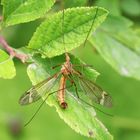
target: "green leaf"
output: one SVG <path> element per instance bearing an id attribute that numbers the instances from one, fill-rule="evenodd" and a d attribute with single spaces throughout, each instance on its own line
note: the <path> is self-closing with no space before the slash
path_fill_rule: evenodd
<path id="1" fill-rule="evenodd" d="M 75 48 L 80 46 L 83 43 L 87 36 L 93 22 L 94 21 L 93 27 L 93 31 L 95 31 L 98 26 L 103 22 L 108 14 L 108 13 L 105 9 L 97 7 L 83 7 L 79 8 L 74 8 L 68 9 L 64 11 L 64 19 L 63 17 L 63 13 L 62 11 L 57 13 L 50 17 L 40 25 L 35 33 L 29 43 L 28 48 L 35 50 L 44 54 L 48 57 L 51 57 L 63 54 L 66 50 L 67 52 Z M 63 41 L 64 38 L 64 43 Z"/>
<path id="2" fill-rule="evenodd" d="M 135 32 L 140 38 L 140 28 L 137 28 L 135 31 Z"/>
<path id="3" fill-rule="evenodd" d="M 13 61 L 12 60 L 4 51 L 0 50 L 0 77 L 2 78 L 9 79 L 13 78 L 16 74 L 16 72 Z"/>
<path id="4" fill-rule="evenodd" d="M 122 75 L 129 77 L 132 77 L 136 79 L 140 80 L 140 56 L 138 55 L 133 51 L 128 48 L 123 44 L 119 42 L 111 36 L 104 32 L 98 32 L 95 34 L 97 35 L 90 39 L 94 46 L 100 54 L 106 61 L 108 63 L 118 72 Z"/>
<path id="5" fill-rule="evenodd" d="M 140 40 L 139 36 L 129 27 L 133 24 L 129 21 L 127 23 L 127 20 L 120 17 L 109 16 L 109 17 L 106 21 L 96 33 L 91 39 L 90 37 L 90 41 L 100 54 L 105 60 L 108 63 L 118 72 L 122 75 L 126 76 L 127 77 L 131 77 L 140 80 L 140 70 L 139 72 L 140 66 Z"/>
<path id="6" fill-rule="evenodd" d="M 3 22 L 4 26 L 14 25 L 17 24 L 31 21 L 41 17 L 42 16 L 51 8 L 55 1 L 56 0 L 39 0 L 41 1 L 35 0 L 2 0 L 2 2 L 1 2 L 3 6 L 3 14 L 4 20 Z"/>
<path id="7" fill-rule="evenodd" d="M 98 119 L 95 112 L 94 108 L 89 107 L 82 103 L 73 95 L 73 93 L 66 91 L 66 100 L 68 104 L 68 108 L 64 110 L 60 107 L 58 102 L 56 93 L 50 96 L 46 102 L 49 106 L 54 106 L 60 117 L 62 119 L 73 129 L 78 133 L 79 133 L 85 136 L 94 138 L 98 140 L 112 140 L 113 138 L 105 127 Z M 39 59 L 37 59 L 36 63 L 30 65 L 27 70 L 29 76 L 31 80 L 34 85 L 43 80 L 44 80 L 45 77 L 48 77 L 48 72 L 50 72 L 46 69 L 50 68 L 48 64 L 49 61 L 47 61 L 48 59 L 43 60 Z M 98 74 L 95 70 L 91 69 L 90 69 L 86 67 L 84 71 L 83 71 L 86 76 L 85 70 L 89 72 L 91 78 L 94 77 L 93 79 L 95 80 Z M 52 59 L 50 59 L 51 61 L 51 65 L 53 62 L 53 64 L 58 61 L 64 62 L 64 56 L 60 56 Z M 79 62 L 81 64 L 82 62 L 77 59 L 73 56 L 71 55 L 72 64 L 75 62 Z M 53 91 L 59 90 L 58 89 L 58 85 L 52 90 Z"/>
<path id="8" fill-rule="evenodd" d="M 125 13 L 130 15 L 131 16 L 140 16 L 140 1 L 138 0 L 125 0 L 121 1 L 121 7 L 122 9 Z"/>
<path id="9" fill-rule="evenodd" d="M 126 19 L 127 18 L 113 16 L 109 15 L 106 21 L 101 28 L 102 32 L 107 32 L 105 33 L 109 35 L 110 36 L 111 36 L 119 42 L 123 44 L 127 47 L 128 47 L 133 50 L 137 53 L 140 54 L 140 39 L 138 35 L 136 33 L 131 27 L 133 24 L 130 20 Z"/>

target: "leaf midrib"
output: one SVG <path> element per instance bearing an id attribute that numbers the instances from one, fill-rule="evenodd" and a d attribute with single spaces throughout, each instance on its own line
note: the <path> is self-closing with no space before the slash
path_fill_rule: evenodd
<path id="1" fill-rule="evenodd" d="M 89 20 L 86 22 L 81 23 L 83 24 L 79 24 L 79 26 L 78 26 L 74 28 L 73 28 L 67 32 L 66 31 L 64 35 L 67 34 L 65 35 L 69 34 L 74 31 L 74 30 L 79 28 L 80 27 L 86 25 L 84 24 L 89 24 L 87 23 L 92 21 L 93 20 Z M 54 41 L 56 41 L 64 36 L 59 36 L 61 35 L 57 36 L 54 38 L 48 41 L 46 41 L 48 42 L 44 44 L 48 44 Z M 100 16 L 101 17 L 107 14 L 108 13 L 104 13 L 104 14 Z M 98 17 L 99 19 L 99 16 L 98 15 L 96 19 L 94 20 L 96 21 Z M 71 44 L 71 43 L 70 42 L 70 44 Z"/>

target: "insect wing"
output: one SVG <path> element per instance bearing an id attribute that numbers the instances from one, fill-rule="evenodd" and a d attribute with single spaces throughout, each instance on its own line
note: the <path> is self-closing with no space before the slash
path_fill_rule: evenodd
<path id="1" fill-rule="evenodd" d="M 96 103 L 102 105 L 106 107 L 111 107 L 112 105 L 112 99 L 110 95 L 104 91 L 98 86 L 93 82 L 85 78 L 81 77 L 79 77 L 79 84 L 81 88 L 84 92 L 87 96 L 88 95 L 91 100 Z"/>
<path id="2" fill-rule="evenodd" d="M 37 101 L 38 100 L 43 96 L 49 92 L 54 86 L 55 85 L 58 78 L 59 77 L 54 76 L 52 77 L 51 77 L 47 79 L 46 79 L 38 84 L 34 86 L 26 92 L 25 93 L 20 99 L 19 102 L 21 105 L 27 105 Z"/>

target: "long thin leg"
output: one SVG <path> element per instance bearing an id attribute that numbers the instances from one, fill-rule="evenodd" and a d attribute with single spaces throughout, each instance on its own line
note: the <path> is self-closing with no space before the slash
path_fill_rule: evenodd
<path id="1" fill-rule="evenodd" d="M 80 100 L 89 106 L 92 107 L 97 110 L 103 113 L 104 114 L 109 115 L 107 116 L 113 117 L 113 115 L 105 112 L 96 107 L 97 106 L 92 105 L 81 98 L 79 98 Z"/>
<path id="2" fill-rule="evenodd" d="M 46 96 L 44 100 L 40 105 L 36 111 L 30 119 L 24 126 L 25 127 L 31 122 L 39 111 L 46 101 L 47 100 L 49 96 L 61 90 L 64 90 L 64 87 L 63 89 L 60 89 L 56 91 L 50 93 Z M 68 88 L 72 87 L 72 85 L 69 86 L 65 88 L 65 89 Z"/>
<path id="3" fill-rule="evenodd" d="M 41 108 L 49 96 L 56 92 L 57 91 L 53 92 L 47 95 L 45 99 L 40 105 L 36 111 L 30 119 L 24 126 L 25 127 L 32 121 Z"/>
<path id="4" fill-rule="evenodd" d="M 89 67 L 93 68 L 93 65 L 87 64 L 73 64 L 73 67 Z"/>
<path id="5" fill-rule="evenodd" d="M 58 67 L 62 66 L 62 64 L 58 64 L 54 66 L 52 66 L 52 69 L 54 69 Z"/>
<path id="6" fill-rule="evenodd" d="M 96 18 L 98 13 L 98 7 L 94 16 L 94 18 L 92 22 L 91 26 L 89 30 L 85 40 L 83 44 L 83 47 L 85 47 L 86 43 L 91 32 Z"/>
<path id="7" fill-rule="evenodd" d="M 77 86 L 75 82 L 71 76 L 70 74 L 68 77 L 68 78 L 73 85 L 74 85 L 77 97 L 79 98 L 79 96 Z"/>

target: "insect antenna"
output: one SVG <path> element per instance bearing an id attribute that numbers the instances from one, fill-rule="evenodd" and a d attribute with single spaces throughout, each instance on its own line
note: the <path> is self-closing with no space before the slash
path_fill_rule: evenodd
<path id="1" fill-rule="evenodd" d="M 43 101 L 39 106 L 35 113 L 33 115 L 29 120 L 28 122 L 24 124 L 24 127 L 26 127 L 34 118 L 40 110 L 41 108 L 44 104 L 50 95 L 51 95 L 59 91 L 72 87 L 72 85 L 71 85 L 67 87 L 65 87 L 65 88 L 54 91 L 48 94 Z"/>

